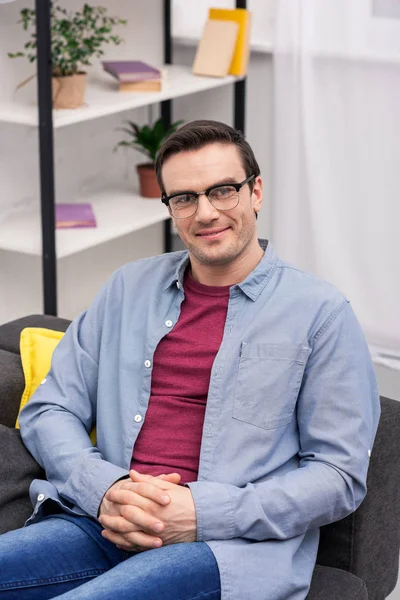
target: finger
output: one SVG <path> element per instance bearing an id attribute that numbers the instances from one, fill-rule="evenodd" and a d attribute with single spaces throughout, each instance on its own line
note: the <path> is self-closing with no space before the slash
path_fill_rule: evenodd
<path id="1" fill-rule="evenodd" d="M 143 530 L 151 534 L 160 534 L 164 529 L 164 523 L 158 519 L 150 515 L 138 507 L 127 505 L 121 506 L 121 516 L 105 515 L 101 517 L 100 522 L 105 528 L 113 530 L 115 532 L 123 534 Z"/>
<path id="2" fill-rule="evenodd" d="M 116 545 L 120 549 L 127 552 L 136 552 L 138 548 L 135 544 L 129 542 L 124 539 L 122 534 L 118 534 L 109 530 L 103 530 L 101 533 L 103 538 L 107 539 L 110 542 Z"/>
<path id="3" fill-rule="evenodd" d="M 130 475 L 132 482 L 136 482 L 138 486 L 139 485 L 145 483 L 153 485 L 158 488 L 166 490 L 173 488 L 176 484 L 170 481 L 162 479 L 158 477 L 150 477 L 150 479 L 143 479 L 143 475 L 139 474 L 133 470 L 131 470 Z M 148 475 L 144 477 L 149 477 Z"/>
<path id="4" fill-rule="evenodd" d="M 138 553 L 146 551 L 148 549 L 142 548 L 141 548 L 138 546 L 131 547 L 123 546 L 116 544 L 116 547 L 119 549 L 124 551 Z"/>
<path id="5" fill-rule="evenodd" d="M 162 474 L 155 476 L 156 479 L 160 479 L 164 481 L 169 481 L 170 483 L 174 483 L 179 484 L 181 477 L 180 473 L 172 472 L 174 473 Z M 154 478 L 152 476 L 139 473 L 137 471 L 131 470 L 132 474 L 131 477 L 133 481 L 150 481 Z"/>
<path id="6" fill-rule="evenodd" d="M 181 480 L 181 476 L 177 472 L 167 474 L 163 474 L 156 477 L 150 475 L 142 474 L 135 470 L 131 469 L 129 474 L 132 481 L 139 482 L 141 481 L 152 482 L 155 480 L 160 480 L 172 483 L 178 484 Z"/>
<path id="7" fill-rule="evenodd" d="M 172 483 L 179 484 L 181 479 L 181 476 L 177 473 L 172 473 L 168 474 L 162 474 L 156 477 L 165 481 L 168 481 Z"/>
<path id="8" fill-rule="evenodd" d="M 144 497 L 150 493 L 154 493 L 157 497 L 162 495 L 162 492 L 157 492 L 154 488 L 156 488 L 158 490 L 164 490 L 165 494 L 163 495 L 168 495 L 168 490 L 175 485 L 169 481 L 160 479 L 160 478 L 151 477 L 148 481 L 139 481 L 135 482 L 130 479 L 126 480 L 123 484 L 118 487 L 112 488 L 109 489 L 105 496 L 106 498 L 108 493 L 117 489 L 129 490 L 130 491 L 139 494 Z M 153 489 L 151 486 L 155 486 Z"/>
<path id="9" fill-rule="evenodd" d="M 142 532 L 138 532 L 125 534 L 120 534 L 104 528 L 101 533 L 104 538 L 116 545 L 123 547 L 123 550 L 134 551 L 136 547 L 147 549 L 162 547 L 162 539 L 148 535 Z"/>
<path id="10" fill-rule="evenodd" d="M 129 533 L 137 531 L 141 528 L 134 523 L 129 521 L 121 516 L 103 514 L 98 519 L 101 525 L 105 528 L 121 534 Z"/>
<path id="11" fill-rule="evenodd" d="M 170 502 L 170 497 L 166 491 L 161 486 L 168 484 L 159 480 L 155 480 L 158 484 L 144 482 L 127 484 L 119 489 L 110 489 L 106 494 L 107 500 L 123 504 L 139 505 L 140 507 L 145 508 L 141 499 L 151 500 L 159 505 L 164 506 Z"/>

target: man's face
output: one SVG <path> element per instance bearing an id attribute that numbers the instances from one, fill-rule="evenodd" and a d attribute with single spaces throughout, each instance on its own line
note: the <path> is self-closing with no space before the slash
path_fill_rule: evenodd
<path id="1" fill-rule="evenodd" d="M 248 184 L 242 187 L 239 193 L 239 203 L 235 208 L 225 211 L 216 210 L 204 195 L 199 198 L 197 211 L 193 216 L 183 219 L 172 218 L 174 226 L 182 240 L 188 249 L 192 259 L 203 265 L 221 265 L 230 263 L 244 254 L 259 251 L 257 238 L 255 212 L 260 211 L 262 200 L 262 188 L 261 179 L 257 176 L 252 194 Z M 166 195 L 183 191 L 203 191 L 212 185 L 234 181 L 240 184 L 247 176 L 241 162 L 239 151 L 234 144 L 212 143 L 198 150 L 179 153 L 168 158 L 162 167 L 162 176 Z"/>

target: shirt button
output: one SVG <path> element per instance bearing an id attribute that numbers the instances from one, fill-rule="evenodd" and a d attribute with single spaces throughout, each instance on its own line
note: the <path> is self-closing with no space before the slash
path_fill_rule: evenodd
<path id="1" fill-rule="evenodd" d="M 41 385 L 42 384 L 46 383 L 47 379 L 45 378 L 41 381 Z"/>
<path id="2" fill-rule="evenodd" d="M 146 360 L 144 363 L 144 365 L 147 369 L 148 368 L 151 366 L 151 362 L 150 360 Z"/>
<path id="3" fill-rule="evenodd" d="M 176 281 L 176 286 L 179 290 L 180 289 L 180 285 L 179 281 Z"/>
<path id="4" fill-rule="evenodd" d="M 135 415 L 134 419 L 136 423 L 138 423 L 142 421 L 142 416 L 140 414 L 136 414 L 138 415 Z"/>
<path id="5" fill-rule="evenodd" d="M 167 320 L 166 322 L 165 320 L 165 325 L 168 327 L 172 327 L 173 324 L 171 320 Z"/>
<path id="6" fill-rule="evenodd" d="M 42 493 L 38 495 L 37 500 L 38 502 L 42 502 L 45 498 L 45 495 Z"/>
<path id="7" fill-rule="evenodd" d="M 368 452 L 368 456 L 371 457 L 371 451 L 369 448 Z"/>

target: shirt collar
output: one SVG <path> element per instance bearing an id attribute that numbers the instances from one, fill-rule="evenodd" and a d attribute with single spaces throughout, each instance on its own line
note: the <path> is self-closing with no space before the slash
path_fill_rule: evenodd
<path id="1" fill-rule="evenodd" d="M 176 268 L 172 275 L 167 280 L 166 284 L 165 289 L 167 289 L 172 285 L 174 285 L 180 289 L 183 289 L 183 283 L 185 271 L 189 263 L 189 255 L 187 250 L 181 252 L 182 256 L 178 263 Z"/>
<path id="2" fill-rule="evenodd" d="M 259 243 L 264 251 L 264 255 L 261 260 L 252 272 L 241 282 L 237 286 L 240 290 L 248 296 L 251 300 L 255 301 L 269 281 L 277 265 L 278 261 L 277 255 L 268 240 L 263 239 L 259 239 Z M 189 263 L 189 256 L 187 251 L 184 251 L 180 260 L 174 272 L 167 281 L 165 289 L 168 289 L 172 284 L 183 290 L 184 273 Z"/>
<path id="3" fill-rule="evenodd" d="M 245 279 L 236 286 L 252 300 L 255 301 L 259 296 L 269 281 L 278 263 L 278 258 L 272 246 L 267 239 L 258 239 L 259 243 L 264 251 L 264 255 L 259 263 Z"/>

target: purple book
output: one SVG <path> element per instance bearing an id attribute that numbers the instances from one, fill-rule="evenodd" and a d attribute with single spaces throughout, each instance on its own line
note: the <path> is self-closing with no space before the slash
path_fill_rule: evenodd
<path id="1" fill-rule="evenodd" d="M 56 203 L 55 207 L 56 229 L 88 227 L 96 227 L 96 222 L 91 203 Z"/>
<path id="2" fill-rule="evenodd" d="M 121 82 L 132 82 L 153 79 L 161 79 L 161 71 L 141 61 L 102 61 L 103 68 Z"/>

